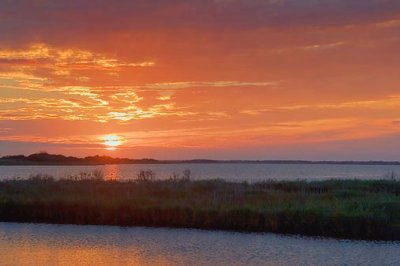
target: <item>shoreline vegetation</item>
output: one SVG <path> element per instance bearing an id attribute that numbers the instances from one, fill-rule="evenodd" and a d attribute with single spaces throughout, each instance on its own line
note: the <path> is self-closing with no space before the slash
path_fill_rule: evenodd
<path id="1" fill-rule="evenodd" d="M 150 158 L 137 159 L 121 158 L 115 158 L 108 156 L 90 156 L 83 158 L 68 156 L 57 154 L 49 154 L 46 152 L 40 152 L 28 156 L 22 155 L 4 156 L 0 158 L 0 166 L 5 165 L 95 165 L 118 164 L 171 164 L 194 163 L 223 163 L 268 164 L 328 164 L 351 165 L 400 165 L 400 161 L 319 161 L 297 160 L 216 160 L 204 159 L 182 160 L 158 160 Z"/>
<path id="2" fill-rule="evenodd" d="M 13 222 L 95 225 L 137 226 L 187 228 L 249 232 L 266 232 L 352 239 L 379 240 L 400 240 L 400 181 L 395 179 L 379 180 L 278 181 L 272 180 L 250 184 L 246 182 L 238 183 L 221 180 L 191 180 L 189 169 L 180 174 L 174 174 L 167 180 L 156 180 L 155 173 L 150 170 L 139 171 L 136 179 L 124 181 L 112 180 L 104 180 L 103 175 L 100 171 L 61 179 L 56 179 L 50 176 L 33 176 L 27 179 L 0 180 L 0 222 Z"/>

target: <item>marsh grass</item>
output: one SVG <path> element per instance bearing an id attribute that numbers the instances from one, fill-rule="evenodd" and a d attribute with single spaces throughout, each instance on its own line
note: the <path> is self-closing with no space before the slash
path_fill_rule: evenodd
<path id="1" fill-rule="evenodd" d="M 156 180 L 153 174 L 142 172 L 136 180 L 123 181 L 105 181 L 100 173 L 83 175 L 56 180 L 49 176 L 34 176 L 26 180 L 8 180 L 0 181 L 0 221 L 59 223 L 113 225 L 130 226 L 155 226 L 212 229 L 257 232 L 268 232 L 326 236 L 343 238 L 362 239 L 400 240 L 400 182 L 394 179 L 380 180 L 275 181 L 271 180 L 253 184 L 229 182 L 222 180 L 191 181 L 189 173 L 171 176 L 169 180 Z"/>

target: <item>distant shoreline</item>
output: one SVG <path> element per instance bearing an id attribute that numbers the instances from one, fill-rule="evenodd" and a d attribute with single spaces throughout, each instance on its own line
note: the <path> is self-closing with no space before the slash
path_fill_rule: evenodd
<path id="1" fill-rule="evenodd" d="M 0 166 L 36 165 L 51 166 L 77 166 L 94 165 L 137 164 L 286 164 L 331 165 L 400 165 L 400 161 L 334 161 L 330 160 L 324 161 L 300 160 L 217 160 L 203 159 L 181 160 L 159 160 L 146 158 L 142 159 L 115 158 L 107 156 L 91 156 L 82 158 L 60 155 L 56 155 L 44 153 L 40 153 L 27 156 L 22 155 L 12 156 L 5 156 L 0 158 Z"/>

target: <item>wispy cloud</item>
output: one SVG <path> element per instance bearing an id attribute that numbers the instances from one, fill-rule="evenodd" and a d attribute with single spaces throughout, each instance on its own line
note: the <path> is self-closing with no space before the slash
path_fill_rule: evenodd
<path id="1" fill-rule="evenodd" d="M 376 110 L 397 110 L 400 106 L 400 96 L 396 95 L 392 95 L 385 98 L 377 99 L 373 100 L 357 101 L 347 102 L 325 103 L 301 104 L 294 105 L 272 106 L 264 108 L 256 109 L 248 109 L 240 111 L 242 114 L 253 115 L 260 115 L 268 112 L 283 111 L 296 111 L 310 109 L 310 110 L 323 109 L 343 111 L 354 110 L 365 110 L 369 109 Z"/>
<path id="2" fill-rule="evenodd" d="M 101 69 L 105 69 L 123 67 L 147 67 L 152 66 L 156 63 L 150 61 L 136 62 L 124 62 L 116 58 L 84 50 L 76 49 L 64 49 L 51 47 L 43 43 L 34 44 L 24 49 L 12 50 L 14 49 L 6 49 L 0 50 L 0 62 L 4 63 L 24 65 L 30 66 L 33 65 L 41 67 L 53 67 L 57 70 L 61 71 L 64 70 L 66 71 L 76 69 L 88 69 L 92 68 Z"/>
<path id="3" fill-rule="evenodd" d="M 205 81 L 200 82 L 192 81 L 185 82 L 175 82 L 159 83 L 147 84 L 143 86 L 144 88 L 157 89 L 181 89 L 197 87 L 253 87 L 251 86 L 259 87 L 272 86 L 277 85 L 277 82 L 254 82 L 232 81 Z"/>

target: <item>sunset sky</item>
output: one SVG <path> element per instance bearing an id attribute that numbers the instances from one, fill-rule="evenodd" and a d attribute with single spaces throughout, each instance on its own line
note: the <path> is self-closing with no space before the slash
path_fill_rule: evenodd
<path id="1" fill-rule="evenodd" d="M 400 1 L 396 0 L 133 0 L 102 0 L 2 0 L 0 4 L 0 156 L 44 151 L 79 156 L 98 154 L 132 158 L 183 159 L 201 158 L 224 159 L 396 160 L 400 160 Z"/>

